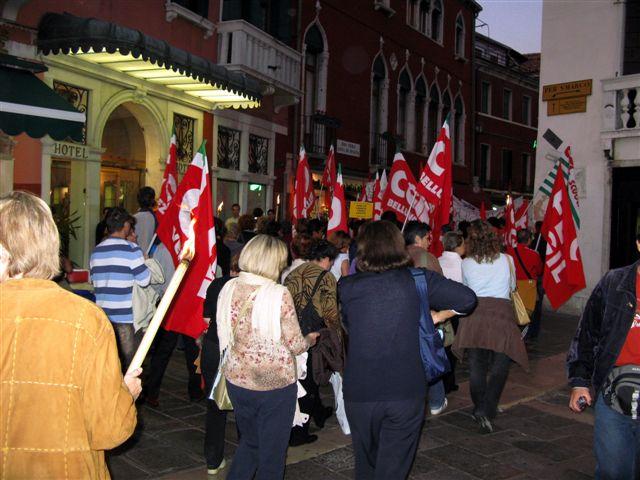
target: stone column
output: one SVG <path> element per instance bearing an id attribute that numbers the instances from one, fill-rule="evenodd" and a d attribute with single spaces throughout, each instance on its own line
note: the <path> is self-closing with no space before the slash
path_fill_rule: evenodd
<path id="1" fill-rule="evenodd" d="M 13 169 L 14 165 L 13 150 L 16 142 L 10 136 L 0 132 L 0 195 L 3 195 L 13 190 Z"/>

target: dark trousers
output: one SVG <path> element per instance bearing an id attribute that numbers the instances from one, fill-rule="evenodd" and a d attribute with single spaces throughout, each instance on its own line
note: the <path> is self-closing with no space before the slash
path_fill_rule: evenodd
<path id="1" fill-rule="evenodd" d="M 308 437 L 311 418 L 316 417 L 323 417 L 325 414 L 324 409 L 324 405 L 322 404 L 318 386 L 313 376 L 312 354 L 309 350 L 307 360 L 307 374 L 305 379 L 299 380 L 300 383 L 306 391 L 306 395 L 298 400 L 301 413 L 309 414 L 310 418 L 302 427 L 296 426 L 292 428 L 292 437 Z"/>
<path id="2" fill-rule="evenodd" d="M 285 462 L 291 425 L 294 417 L 297 392 L 297 387 L 295 383 L 280 389 L 268 391 L 253 391 L 236 386 L 227 381 L 227 388 L 234 407 L 235 418 L 241 435 L 238 447 L 226 480 L 248 480 L 253 479 L 255 474 L 256 480 L 269 480 L 282 479 L 284 475 Z"/>
<path id="3" fill-rule="evenodd" d="M 455 375 L 455 371 L 457 363 L 457 358 L 452 351 L 451 346 L 445 347 L 445 351 L 451 367 L 450 371 L 442 377 L 445 393 L 448 393 L 455 390 L 455 387 L 457 387 Z M 459 321 L 459 317 L 456 316 L 451 319 L 452 324 L 454 329 L 454 333 L 458 333 L 457 332 Z"/>
<path id="4" fill-rule="evenodd" d="M 537 338 L 540 329 L 541 319 L 542 305 L 545 292 L 542 283 L 542 277 L 539 277 L 537 283 L 537 294 L 536 301 L 534 309 L 526 336 L 526 338 Z"/>
<path id="5" fill-rule="evenodd" d="M 197 358 L 199 353 L 199 349 L 193 338 L 160 328 L 156 337 L 155 350 L 152 356 L 150 364 L 149 373 L 145 382 L 145 391 L 147 396 L 153 398 L 158 398 L 161 384 L 165 372 L 172 354 L 176 346 L 179 336 L 183 337 L 185 348 L 185 357 L 186 365 L 189 375 L 188 391 L 191 398 L 201 398 L 202 394 L 201 383 L 201 375 L 196 373 L 196 368 L 194 363 Z"/>
<path id="6" fill-rule="evenodd" d="M 122 372 L 125 373 L 129 366 L 138 348 L 143 335 L 142 330 L 139 330 L 136 334 L 133 323 L 112 323 L 117 341 L 118 351 L 121 363 Z"/>
<path id="7" fill-rule="evenodd" d="M 226 419 L 227 413 L 218 409 L 216 403 L 212 400 L 207 400 L 207 408 L 205 424 L 204 454 L 208 468 L 217 468 L 224 458 L 224 450 Z M 209 397 L 218 370 L 220 358 L 219 347 L 218 342 L 204 338 L 203 342 L 201 360 L 201 366 L 205 387 L 205 394 Z"/>
<path id="8" fill-rule="evenodd" d="M 467 349 L 469 361 L 470 373 L 470 389 L 472 400 L 474 404 L 474 415 L 479 416 L 484 416 L 490 419 L 495 418 L 500 397 L 506 383 L 508 376 L 511 359 L 505 354 L 485 349 L 471 348 Z"/>
<path id="9" fill-rule="evenodd" d="M 412 465 L 419 440 L 425 412 L 425 397 L 407 400 L 379 402 L 353 402 L 345 401 L 345 407 L 352 435 L 352 441 L 355 457 L 355 480 L 372 480 L 403 479 L 407 477 Z"/>

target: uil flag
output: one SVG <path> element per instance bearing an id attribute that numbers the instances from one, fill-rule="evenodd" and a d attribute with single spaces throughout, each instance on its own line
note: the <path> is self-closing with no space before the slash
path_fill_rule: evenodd
<path id="1" fill-rule="evenodd" d="M 324 171 L 323 176 L 321 181 L 322 185 L 325 189 L 325 205 L 329 210 L 331 207 L 331 194 L 330 189 L 335 185 L 336 181 L 336 173 L 335 154 L 333 145 L 331 145 L 328 152 Z"/>
<path id="2" fill-rule="evenodd" d="M 339 166 L 336 182 L 333 187 L 333 195 L 329 219 L 327 229 L 327 236 L 331 235 L 333 232 L 340 231 L 348 232 L 346 205 L 341 169 Z"/>
<path id="3" fill-rule="evenodd" d="M 565 178 L 560 164 L 555 180 L 546 212 L 541 232 L 547 243 L 547 247 L 543 281 L 543 286 L 553 308 L 557 309 L 563 304 L 575 293 L 585 288 L 586 284 L 583 267 L 572 210 L 572 206 L 565 183 Z"/>
<path id="4" fill-rule="evenodd" d="M 299 160 L 296 173 L 293 209 L 293 215 L 294 221 L 304 218 L 309 218 L 313 209 L 314 199 L 314 191 L 312 177 L 305 149 L 301 146 L 299 154 Z"/>
<path id="5" fill-rule="evenodd" d="M 510 201 L 507 205 L 505 211 L 505 225 L 504 242 L 507 247 L 516 248 L 517 246 L 517 236 L 515 215 L 514 202 Z"/>
<path id="6" fill-rule="evenodd" d="M 177 172 L 177 146 L 175 128 L 172 132 L 169 149 L 158 201 L 158 208 L 156 212 L 156 218 L 159 224 L 161 222 L 170 204 L 172 199 L 176 192 L 178 175 Z"/>
<path id="7" fill-rule="evenodd" d="M 421 222 L 428 223 L 429 219 L 429 206 L 424 197 L 418 192 L 418 184 L 401 152 L 396 152 L 389 177 L 389 182 L 383 196 L 381 207 L 381 212 L 390 211 L 395 212 L 399 221 L 404 222 L 407 217 L 409 221 L 413 220 L 417 220 Z"/>
<path id="8" fill-rule="evenodd" d="M 451 144 L 449 124 L 449 116 L 447 116 L 438 136 L 437 140 L 431 152 L 428 160 L 420 176 L 420 189 L 421 193 L 433 208 L 437 207 L 440 215 L 438 219 L 434 218 L 432 228 L 437 224 L 441 226 L 449 223 L 452 200 L 452 159 Z"/>
<path id="9" fill-rule="evenodd" d="M 216 240 L 212 209 L 211 188 L 204 141 L 186 172 L 158 228 L 158 236 L 170 252 L 176 265 L 178 261 L 178 255 L 187 239 L 194 239 L 195 255 L 170 308 L 165 318 L 164 325 L 165 329 L 198 338 L 206 327 L 203 318 L 203 304 L 208 286 L 214 278 L 217 260 Z"/>

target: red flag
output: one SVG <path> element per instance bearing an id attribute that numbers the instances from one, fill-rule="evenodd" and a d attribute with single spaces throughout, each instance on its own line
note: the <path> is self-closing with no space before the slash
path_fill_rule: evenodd
<path id="1" fill-rule="evenodd" d="M 337 231 L 343 231 L 347 233 L 349 232 L 347 222 L 346 202 L 341 171 L 340 168 L 337 177 L 336 182 L 333 187 L 333 195 L 329 219 L 327 229 L 327 236 Z"/>
<path id="2" fill-rule="evenodd" d="M 159 196 L 158 203 L 156 214 L 157 223 L 161 222 L 177 189 L 177 181 L 178 177 L 177 166 L 177 144 L 175 130 L 174 130 L 171 137 L 169 150 Z"/>
<path id="3" fill-rule="evenodd" d="M 482 201 L 480 207 L 480 218 L 481 220 L 485 220 L 487 219 L 487 215 L 486 210 L 485 203 L 486 202 Z"/>
<path id="4" fill-rule="evenodd" d="M 380 220 L 381 211 L 380 210 L 382 198 L 381 189 L 381 183 L 380 178 L 378 172 L 376 172 L 376 177 L 374 182 L 373 195 L 373 201 L 374 205 L 373 214 L 373 220 Z"/>
<path id="5" fill-rule="evenodd" d="M 176 294 L 164 321 L 164 329 L 184 334 L 197 339 L 206 327 L 203 317 L 203 304 L 208 286 L 215 277 L 217 259 L 216 240 L 212 209 L 211 188 L 207 159 L 203 143 L 189 166 L 176 192 L 158 229 L 158 236 L 172 255 L 175 264 L 178 264 L 178 255 L 187 239 L 194 239 L 195 255 Z"/>
<path id="6" fill-rule="evenodd" d="M 515 218 L 515 227 L 519 230 L 528 228 L 528 216 L 529 200 L 520 198 L 521 202 L 516 208 L 517 198 L 514 202 Z"/>
<path id="7" fill-rule="evenodd" d="M 321 182 L 326 189 L 331 188 L 335 185 L 337 176 L 336 173 L 335 154 L 333 145 L 331 145 L 328 152 L 324 170 Z"/>
<path id="8" fill-rule="evenodd" d="M 293 217 L 294 221 L 304 218 L 310 218 L 315 198 L 312 176 L 304 145 L 300 149 L 294 189 Z"/>
<path id="9" fill-rule="evenodd" d="M 557 309 L 563 304 L 575 293 L 585 288 L 586 284 L 575 225 L 571 210 L 571 205 L 560 163 L 547 208 L 541 232 L 547 243 L 546 259 L 543 277 L 543 286 L 553 308 Z"/>
<path id="10" fill-rule="evenodd" d="M 381 207 L 381 211 L 391 211 L 395 212 L 399 221 L 404 222 L 408 215 L 408 220 L 417 220 L 421 222 L 428 223 L 429 219 L 429 206 L 425 199 L 418 190 L 418 184 L 401 152 L 396 152 L 389 177 L 389 183 L 384 194 Z"/>
<path id="11" fill-rule="evenodd" d="M 441 226 L 449 223 L 451 206 L 452 206 L 452 158 L 451 143 L 449 127 L 449 117 L 447 116 L 438 136 L 437 140 L 431 152 L 427 163 L 420 176 L 420 190 L 421 194 L 434 209 L 438 207 L 440 217 L 439 222 Z"/>
<path id="12" fill-rule="evenodd" d="M 515 217 L 514 203 L 512 199 L 508 203 L 505 210 L 505 219 L 504 240 L 506 247 L 517 248 L 517 237 Z"/>

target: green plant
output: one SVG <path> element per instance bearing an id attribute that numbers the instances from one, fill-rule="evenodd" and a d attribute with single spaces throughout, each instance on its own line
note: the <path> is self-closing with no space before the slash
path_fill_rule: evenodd
<path id="1" fill-rule="evenodd" d="M 53 217 L 59 232 L 60 240 L 60 248 L 62 256 L 69 257 L 69 249 L 70 237 L 77 241 L 77 232 L 80 228 L 79 222 L 80 220 L 80 216 L 77 211 L 74 211 L 69 213 L 67 209 L 60 208 L 53 211 Z"/>

